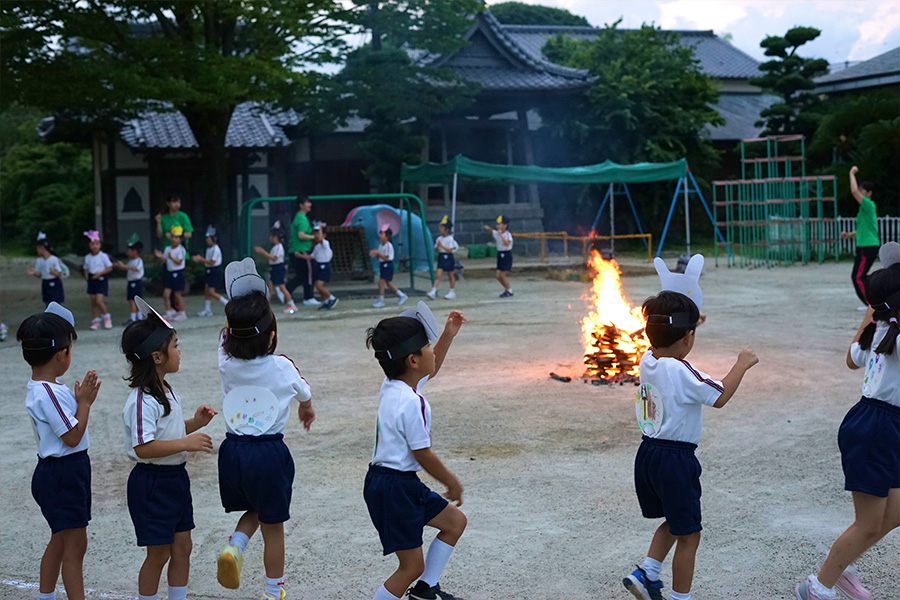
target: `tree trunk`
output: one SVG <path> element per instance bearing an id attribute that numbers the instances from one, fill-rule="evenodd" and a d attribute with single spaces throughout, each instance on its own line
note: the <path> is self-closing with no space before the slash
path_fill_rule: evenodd
<path id="1" fill-rule="evenodd" d="M 228 154 L 225 142 L 228 128 L 234 107 L 226 107 L 219 110 L 193 110 L 186 108 L 181 109 L 191 128 L 199 147 L 201 171 L 200 179 L 202 203 L 202 221 L 194 225 L 200 237 L 210 223 L 216 227 L 220 246 L 225 256 L 231 256 L 237 243 L 238 223 L 238 214 L 229 206 L 227 193 L 228 177 Z M 194 246 L 204 248 L 203 244 Z"/>

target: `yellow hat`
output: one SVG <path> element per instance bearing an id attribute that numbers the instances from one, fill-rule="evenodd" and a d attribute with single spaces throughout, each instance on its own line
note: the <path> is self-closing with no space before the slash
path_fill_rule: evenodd
<path id="1" fill-rule="evenodd" d="M 183 234 L 183 227 L 178 225 L 175 225 L 171 227 L 170 232 L 172 235 L 178 236 L 182 236 Z"/>
<path id="2" fill-rule="evenodd" d="M 499 215 L 496 220 L 496 223 L 501 224 L 508 224 L 508 219 L 506 219 L 503 215 Z"/>
<path id="3" fill-rule="evenodd" d="M 441 220 L 440 223 L 442 225 L 447 225 L 449 222 L 449 215 L 444 215 Z"/>

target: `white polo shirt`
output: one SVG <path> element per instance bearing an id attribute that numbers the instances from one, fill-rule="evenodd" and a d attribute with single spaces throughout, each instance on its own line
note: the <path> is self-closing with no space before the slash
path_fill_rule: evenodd
<path id="1" fill-rule="evenodd" d="M 212 246 L 208 246 L 205 253 L 205 259 L 213 261 L 213 265 L 208 265 L 208 268 L 213 268 L 222 265 L 222 253 L 220 248 L 217 243 Z"/>
<path id="2" fill-rule="evenodd" d="M 88 271 L 92 275 L 103 271 L 112 266 L 112 263 L 106 253 L 100 250 L 97 255 L 89 254 L 84 257 L 84 269 Z"/>
<path id="3" fill-rule="evenodd" d="M 34 270 L 41 274 L 41 280 L 51 280 L 59 276 L 50 273 L 51 270 L 62 273 L 62 266 L 59 258 L 53 255 L 48 258 L 38 257 L 35 262 Z"/>
<path id="4" fill-rule="evenodd" d="M 379 253 L 388 258 L 384 259 L 379 258 L 379 262 L 392 262 L 394 258 L 394 249 L 392 243 L 389 241 L 380 245 L 378 249 Z"/>
<path id="5" fill-rule="evenodd" d="M 284 248 L 282 243 L 276 243 L 270 250 L 269 254 L 275 258 L 268 260 L 268 264 L 271 266 L 282 264 L 284 263 L 284 259 L 285 253 Z"/>
<path id="6" fill-rule="evenodd" d="M 61 436 L 69 432 L 77 425 L 78 421 L 75 417 L 77 402 L 72 391 L 66 386 L 58 382 L 52 383 L 42 381 L 28 380 L 25 404 L 28 415 L 31 419 L 38 447 L 38 455 L 42 458 L 66 456 L 89 448 L 89 437 L 87 429 L 79 444 L 71 448 L 61 440 Z"/>
<path id="7" fill-rule="evenodd" d="M 512 249 L 513 245 L 513 236 L 508 230 L 502 234 L 495 229 L 492 234 L 496 244 L 498 251 L 508 251 Z"/>
<path id="8" fill-rule="evenodd" d="M 651 349 L 644 353 L 640 363 L 640 391 L 636 397 L 638 420 L 644 434 L 651 438 L 679 441 L 698 444 L 702 433 L 702 406 L 712 406 L 724 391 L 722 383 L 697 370 L 686 360 L 671 358 L 655 358 Z"/>
<path id="9" fill-rule="evenodd" d="M 888 324 L 878 321 L 870 349 L 863 351 L 857 343 L 852 344 L 850 351 L 851 358 L 858 367 L 865 368 L 865 376 L 862 388 L 862 395 L 870 398 L 879 400 L 895 406 L 900 406 L 900 335 L 896 341 L 896 347 L 892 355 L 875 354 L 874 349 L 878 347 L 888 330 Z"/>
<path id="10" fill-rule="evenodd" d="M 333 252 L 328 239 L 324 239 L 315 245 L 311 253 L 312 258 L 318 263 L 329 263 L 333 257 Z"/>
<path id="11" fill-rule="evenodd" d="M 458 245 L 455 240 L 452 234 L 447 236 L 440 236 L 436 239 L 435 244 L 435 249 L 438 249 L 438 244 L 449 250 L 440 249 L 439 252 L 444 253 L 448 252 L 452 253 L 458 250 Z"/>
<path id="12" fill-rule="evenodd" d="M 126 281 L 134 281 L 141 280 L 144 275 L 144 264 L 141 256 L 128 261 L 127 266 L 134 267 L 138 270 L 127 270 Z"/>
<path id="13" fill-rule="evenodd" d="M 187 451 L 159 458 L 139 458 L 134 449 L 135 447 L 155 440 L 166 441 L 184 438 L 186 433 L 181 400 L 171 391 L 166 394 L 172 411 L 164 417 L 164 407 L 148 392 L 134 388 L 128 396 L 123 411 L 123 419 L 127 456 L 138 462 L 162 465 L 180 465 L 187 461 Z"/>
<path id="14" fill-rule="evenodd" d="M 430 404 L 419 392 L 429 378 L 427 376 L 418 382 L 416 390 L 402 381 L 385 378 L 381 387 L 372 464 L 402 471 L 418 471 L 423 468 L 415 459 L 412 451 L 431 447 L 430 427 L 431 423 L 431 411 Z"/>
<path id="15" fill-rule="evenodd" d="M 184 245 L 179 245 L 176 249 L 171 246 L 167 246 L 163 253 L 166 260 L 166 267 L 168 271 L 184 270 L 186 266 L 185 261 L 186 251 Z M 179 264 L 176 264 L 172 259 L 174 259 L 183 261 Z"/>

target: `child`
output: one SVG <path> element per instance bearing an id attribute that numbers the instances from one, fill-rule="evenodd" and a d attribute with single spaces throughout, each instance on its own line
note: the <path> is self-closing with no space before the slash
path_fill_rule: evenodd
<path id="1" fill-rule="evenodd" d="M 198 255 L 192 257 L 193 261 L 202 263 L 206 266 L 205 281 L 205 299 L 204 310 L 197 315 L 203 317 L 213 316 L 211 309 L 211 301 L 215 299 L 226 306 L 229 301 L 217 292 L 217 288 L 223 286 L 222 255 L 221 250 L 217 243 L 216 229 L 210 225 L 206 231 L 206 242 L 207 246 L 205 257 Z"/>
<path id="2" fill-rule="evenodd" d="M 62 281 L 63 272 L 64 268 L 59 258 L 53 255 L 52 248 L 49 240 L 43 232 L 37 234 L 36 252 L 38 256 L 34 268 L 27 269 L 27 273 L 42 280 L 42 300 L 46 305 L 51 302 L 64 303 L 64 291 Z"/>
<path id="3" fill-rule="evenodd" d="M 378 232 L 378 237 L 381 244 L 378 249 L 374 249 L 369 252 L 370 256 L 379 258 L 379 281 L 378 285 L 379 293 L 379 299 L 371 306 L 376 307 L 382 307 L 385 305 L 384 298 L 384 290 L 386 286 L 398 295 L 398 305 L 402 305 L 409 297 L 396 287 L 392 282 L 394 270 L 393 259 L 394 261 L 394 250 L 391 242 L 392 236 L 392 231 L 388 226 Z"/>
<path id="4" fill-rule="evenodd" d="M 846 415 L 839 429 L 838 440 L 845 479 L 845 489 L 851 492 L 855 511 L 855 521 L 833 544 L 821 568 L 796 588 L 796 599 L 801 600 L 832 600 L 837 598 L 835 586 L 854 600 L 869 600 L 874 596 L 859 582 L 854 561 L 892 530 L 900 526 L 900 324 L 900 244 L 890 243 L 884 245 L 881 252 L 884 268 L 866 277 L 865 296 L 870 305 L 847 353 L 846 364 L 851 369 L 865 368 L 862 398 Z M 893 245 L 894 257 L 886 261 L 886 249 L 890 251 Z"/>
<path id="5" fill-rule="evenodd" d="M 386 376 L 381 387 L 373 457 L 365 480 L 364 497 L 372 522 L 379 533 L 384 555 L 396 553 L 399 563 L 398 568 L 375 593 L 374 600 L 399 600 L 406 592 L 411 600 L 452 600 L 454 596 L 441 590 L 438 582 L 443 569 L 468 521 L 461 510 L 463 488 L 456 476 L 447 469 L 431 449 L 431 406 L 421 394 L 421 387 L 438 373 L 453 339 L 467 319 L 458 311 L 451 311 L 441 336 L 437 339 L 437 323 L 427 306 L 419 301 L 417 309 L 381 321 L 367 332 L 366 346 L 373 350 Z M 426 487 L 415 474 L 422 469 L 448 487 L 443 497 Z M 422 561 L 422 533 L 425 525 L 440 530 Z M 429 343 L 438 339 L 433 349 Z"/>
<path id="6" fill-rule="evenodd" d="M 51 529 L 51 537 L 40 563 L 39 600 L 55 600 L 57 580 L 61 570 L 67 598 L 81 600 L 85 598 L 82 567 L 87 545 L 86 527 L 91 518 L 90 460 L 87 453 L 89 445 L 88 424 L 91 409 L 101 384 L 95 370 L 88 371 L 82 382 L 76 381 L 73 391 L 57 380 L 70 367 L 72 344 L 77 338 L 72 313 L 57 303 L 51 302 L 45 311 L 27 318 L 18 329 L 17 338 L 22 344 L 23 357 L 33 370 L 28 384 L 25 406 L 33 425 L 38 444 L 38 463 L 32 478 L 32 494 Z"/>
<path id="7" fill-rule="evenodd" d="M 145 318 L 135 302 L 135 297 L 144 296 L 143 285 L 144 267 L 141 254 L 144 246 L 135 233 L 128 239 L 127 246 L 128 263 L 116 260 L 115 265 L 119 269 L 127 271 L 126 277 L 127 283 L 126 294 L 126 298 L 129 303 L 130 311 L 129 321 L 124 324 L 126 325 L 130 322 Z"/>
<path id="8" fill-rule="evenodd" d="M 235 589 L 239 587 L 245 547 L 257 529 L 261 529 L 265 547 L 264 562 L 266 581 L 264 599 L 284 600 L 284 523 L 288 520 L 295 464 L 283 439 L 283 431 L 289 420 L 292 400 L 299 400 L 298 416 L 307 432 L 315 419 L 309 386 L 290 359 L 274 353 L 277 346 L 277 323 L 265 294 L 267 285 L 257 274 L 253 260 L 246 257 L 243 261 L 230 263 L 226 269 L 227 289 L 231 300 L 226 307 L 227 324 L 222 336 L 218 354 L 219 369 L 222 379 L 223 405 L 226 421 L 226 439 L 219 448 L 219 486 L 222 503 L 227 512 L 242 511 L 235 530 L 217 559 L 217 580 L 226 588 Z M 270 405 L 247 419 L 241 415 L 249 396 Z"/>
<path id="9" fill-rule="evenodd" d="M 446 271 L 448 275 L 450 288 L 449 292 L 444 297 L 447 299 L 456 299 L 455 290 L 456 278 L 454 273 L 455 267 L 455 259 L 453 253 L 459 248 L 452 235 L 452 225 L 449 221 L 449 216 L 445 214 L 439 225 L 440 236 L 435 243 L 435 249 L 439 254 L 435 279 L 433 287 L 427 294 L 429 298 L 434 299 L 443 273 Z"/>
<path id="10" fill-rule="evenodd" d="M 95 330 L 99 329 L 102 320 L 103 328 L 108 329 L 112 328 L 111 316 L 106 307 L 104 297 L 108 295 L 108 275 L 113 269 L 113 265 L 108 255 L 101 251 L 101 242 L 99 232 L 95 230 L 84 232 L 89 241 L 89 253 L 84 259 L 83 269 L 87 283 L 87 292 L 90 298 L 93 319 L 90 329 Z"/>
<path id="11" fill-rule="evenodd" d="M 663 291 L 643 302 L 642 311 L 647 323 L 646 332 L 652 346 L 642 357 L 640 365 L 640 390 L 636 404 L 638 418 L 643 434 L 635 461 L 635 487 L 643 516 L 650 519 L 665 518 L 654 534 L 647 557 L 622 583 L 637 598 L 662 600 L 662 583 L 659 579 L 662 564 L 673 545 L 677 544 L 673 562 L 673 582 L 669 600 L 689 600 L 694 568 L 694 557 L 700 541 L 701 522 L 700 501 L 701 491 L 699 477 L 701 469 L 694 453 L 701 436 L 703 405 L 722 408 L 735 393 L 746 371 L 759 361 L 749 347 L 741 351 L 733 367 L 721 382 L 713 380 L 684 360 L 694 346 L 696 327 L 700 318 L 699 306 L 686 295 L 671 291 Z"/>
<path id="12" fill-rule="evenodd" d="M 182 300 L 182 293 L 185 288 L 185 264 L 186 250 L 181 244 L 183 232 L 181 226 L 173 226 L 169 238 L 171 245 L 166 247 L 164 251 L 154 250 L 154 255 L 161 259 L 165 259 L 166 270 L 164 291 L 163 296 L 166 309 L 165 317 L 179 322 L 187 319 Z M 173 310 L 175 306 L 179 307 L 179 311 Z"/>
<path id="13" fill-rule="evenodd" d="M 272 246 L 269 252 L 259 246 L 254 247 L 254 251 L 263 256 L 269 261 L 270 269 L 270 279 L 268 285 L 269 297 L 276 293 L 282 302 L 288 302 L 288 307 L 282 310 L 286 314 L 293 314 L 298 310 L 285 284 L 286 272 L 287 268 L 284 259 L 285 255 L 284 246 L 284 231 L 280 228 L 280 224 L 277 220 L 270 231 L 269 240 Z"/>
<path id="14" fill-rule="evenodd" d="M 316 289 L 319 293 L 322 304 L 319 306 L 319 310 L 333 308 L 340 299 L 333 295 L 324 285 L 330 281 L 331 275 L 330 261 L 333 257 L 333 252 L 329 243 L 326 238 L 325 223 L 317 221 L 313 223 L 314 246 L 310 255 L 314 261 L 315 283 Z"/>
<path id="15" fill-rule="evenodd" d="M 496 278 L 504 288 L 504 292 L 500 294 L 501 298 L 513 297 L 513 293 L 508 278 L 508 274 L 511 270 L 513 260 L 511 251 L 513 244 L 513 239 L 512 235 L 508 230 L 508 219 L 501 215 L 496 218 L 497 228 L 494 229 L 489 226 L 484 226 L 485 230 L 490 231 L 495 241 L 498 250 Z"/>
<path id="16" fill-rule="evenodd" d="M 137 305 L 148 317 L 128 324 L 123 332 L 121 346 L 130 366 L 130 373 L 127 379 L 132 390 L 127 399 L 123 411 L 124 432 L 128 455 L 135 463 L 127 482 L 127 502 L 139 546 L 147 546 L 146 557 L 139 572 L 138 591 L 140 600 L 156 600 L 162 569 L 168 563 L 168 600 L 182 600 L 186 598 L 192 544 L 190 531 L 194 528 L 190 483 L 185 464 L 188 452 L 212 452 L 211 436 L 196 431 L 210 422 L 216 412 L 207 405 L 200 405 L 191 419 L 184 419 L 182 401 L 165 379 L 166 375 L 179 372 L 181 354 L 176 331 L 138 296 Z"/>

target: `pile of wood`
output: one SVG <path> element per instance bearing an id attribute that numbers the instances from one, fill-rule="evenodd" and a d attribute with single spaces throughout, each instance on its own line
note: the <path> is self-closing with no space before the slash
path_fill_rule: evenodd
<path id="1" fill-rule="evenodd" d="M 637 359 L 618 347 L 620 339 L 627 336 L 630 338 L 641 333 L 630 334 L 626 332 L 621 332 L 613 325 L 606 325 L 592 333 L 594 340 L 592 344 L 594 351 L 585 355 L 584 360 L 586 367 L 584 378 L 588 380 L 598 380 L 602 383 L 615 384 L 634 383 L 638 381 L 637 376 L 627 374 L 634 368 Z"/>

